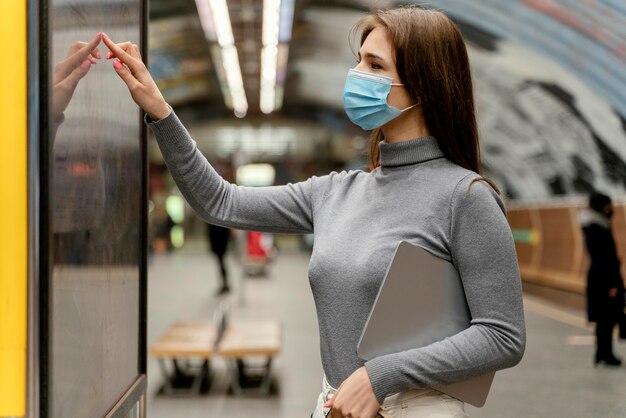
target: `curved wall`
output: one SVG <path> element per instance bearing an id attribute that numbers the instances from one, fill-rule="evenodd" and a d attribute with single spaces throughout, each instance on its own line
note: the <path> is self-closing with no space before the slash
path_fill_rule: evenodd
<path id="1" fill-rule="evenodd" d="M 584 293 L 586 286 L 586 276 L 589 264 L 579 220 L 579 213 L 584 204 L 564 204 L 516 206 L 510 207 L 507 214 L 514 235 L 521 274 L 524 281 L 530 282 L 577 293 Z M 615 213 L 612 224 L 613 235 L 616 241 L 618 255 L 622 261 L 622 277 L 626 277 L 626 208 L 626 204 L 615 204 Z"/>
<path id="2" fill-rule="evenodd" d="M 479 28 L 501 39 L 513 41 L 540 53 L 568 69 L 607 101 L 622 117 L 626 117 L 626 95 L 623 91 L 626 87 L 626 3 L 619 0 L 509 0 L 505 1 L 497 0 L 471 1 L 437 0 L 436 7 L 447 12 L 452 16 Z"/>

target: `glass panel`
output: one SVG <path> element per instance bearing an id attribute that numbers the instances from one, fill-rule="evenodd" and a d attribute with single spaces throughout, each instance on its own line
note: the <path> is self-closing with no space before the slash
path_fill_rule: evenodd
<path id="1" fill-rule="evenodd" d="M 140 147 L 141 129 L 139 111 L 106 57 L 107 49 L 103 44 L 98 45 L 101 57 L 94 65 L 79 55 L 80 42 L 89 42 L 102 30 L 116 41 L 130 41 L 139 45 L 141 25 L 141 0 L 116 1 L 90 0 L 77 1 L 51 0 L 49 4 L 52 72 L 51 130 L 50 187 L 52 266 L 50 296 L 49 416 L 55 418 L 104 416 L 135 380 L 139 372 L 139 306 L 141 247 L 141 205 L 142 159 Z"/>

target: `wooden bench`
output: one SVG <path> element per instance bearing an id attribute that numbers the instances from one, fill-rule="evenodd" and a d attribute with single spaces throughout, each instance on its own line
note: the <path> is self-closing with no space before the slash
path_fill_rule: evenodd
<path id="1" fill-rule="evenodd" d="M 271 384 L 271 365 L 274 358 L 282 351 L 282 327 L 279 322 L 270 320 L 235 320 L 227 322 L 224 333 L 217 347 L 217 352 L 221 358 L 226 360 L 231 371 L 231 388 L 235 394 L 241 394 L 248 382 L 258 380 L 260 394 L 270 394 Z M 248 362 L 252 357 L 263 358 L 263 363 L 259 366 L 253 366 Z M 254 369 L 258 372 L 256 375 L 251 373 Z"/>
<path id="2" fill-rule="evenodd" d="M 164 393 L 171 394 L 176 392 L 175 386 L 184 377 L 191 378 L 191 393 L 200 393 L 202 382 L 209 378 L 209 362 L 214 353 L 214 349 L 218 335 L 214 325 L 210 323 L 173 323 L 150 348 L 149 353 L 157 358 L 165 381 L 163 387 Z M 191 361 L 198 359 L 202 361 L 201 365 L 196 373 L 189 374 Z M 166 362 L 172 360 L 173 371 L 169 373 Z M 183 360 L 187 361 L 186 368 L 181 364 Z"/>

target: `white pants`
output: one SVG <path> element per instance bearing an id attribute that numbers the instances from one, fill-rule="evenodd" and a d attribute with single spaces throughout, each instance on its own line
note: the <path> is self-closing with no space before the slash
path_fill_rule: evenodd
<path id="1" fill-rule="evenodd" d="M 399 393 L 386 397 L 381 407 L 388 415 L 394 418 L 466 418 L 470 417 L 464 412 L 464 403 L 447 395 L 433 389 L 418 389 Z M 329 399 L 333 397 L 336 392 L 335 388 L 331 387 L 324 376 L 322 384 L 322 393 L 319 395 L 316 408 L 311 418 L 324 418 L 329 412 L 329 408 L 323 408 L 324 403 Z"/>

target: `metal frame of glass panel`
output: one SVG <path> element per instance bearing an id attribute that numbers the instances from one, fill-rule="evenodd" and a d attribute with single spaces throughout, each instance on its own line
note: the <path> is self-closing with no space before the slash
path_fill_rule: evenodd
<path id="1" fill-rule="evenodd" d="M 48 100 L 51 96 L 51 78 L 52 74 L 51 49 L 50 13 L 48 0 L 27 0 L 28 12 L 28 194 L 29 201 L 28 212 L 29 227 L 28 272 L 28 346 L 27 417 L 50 417 L 49 345 L 50 339 L 49 318 L 51 305 L 50 282 L 52 278 L 50 189 L 49 182 L 52 152 L 49 140 L 51 135 Z M 146 348 L 147 316 L 147 182 L 146 129 L 142 121 L 138 121 L 140 128 L 141 189 L 139 238 L 141 246 L 138 269 L 139 273 L 138 322 L 138 371 L 136 380 L 129 383 L 129 388 L 111 408 L 106 417 L 145 417 L 145 405 L 147 358 Z M 147 37 L 148 9 L 147 0 L 138 0 L 140 7 L 140 40 L 143 57 L 147 56 Z"/>
<path id="2" fill-rule="evenodd" d="M 26 412 L 28 417 L 39 417 L 40 399 L 40 354 L 41 330 L 39 326 L 41 322 L 40 311 L 40 284 L 43 277 L 40 236 L 42 237 L 40 225 L 41 203 L 40 199 L 41 189 L 41 162 L 40 139 L 42 135 L 40 118 L 46 116 L 41 112 L 40 97 L 40 56 L 44 53 L 40 50 L 41 44 L 41 32 L 46 29 L 40 27 L 43 21 L 40 16 L 40 0 L 27 0 L 27 11 L 28 19 L 27 23 L 28 89 L 28 241 L 28 346 L 27 360 L 28 364 L 27 379 L 27 405 Z"/>

